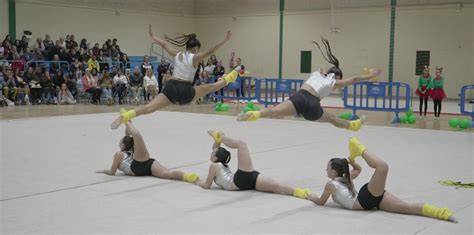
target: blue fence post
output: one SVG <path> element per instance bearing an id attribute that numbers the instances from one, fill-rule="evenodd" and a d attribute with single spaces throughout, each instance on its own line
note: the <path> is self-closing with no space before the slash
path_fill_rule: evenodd
<path id="1" fill-rule="evenodd" d="M 466 110 L 466 103 L 465 103 L 467 98 L 466 95 L 466 91 L 469 90 L 473 90 L 474 92 L 474 85 L 466 85 L 461 88 L 461 93 L 459 94 L 460 98 L 460 104 L 459 102 L 460 110 L 461 114 L 471 116 L 471 128 L 474 128 L 474 103 L 472 103 L 472 107 L 470 111 L 468 110 Z"/>

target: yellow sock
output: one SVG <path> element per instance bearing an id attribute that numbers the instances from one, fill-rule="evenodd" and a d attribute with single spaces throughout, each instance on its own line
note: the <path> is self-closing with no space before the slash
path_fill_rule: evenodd
<path id="1" fill-rule="evenodd" d="M 448 220 L 452 215 L 453 214 L 451 210 L 448 208 L 438 208 L 432 205 L 425 203 L 422 208 L 422 213 L 423 215 L 428 217 L 435 218 L 448 221 Z"/>
<path id="2" fill-rule="evenodd" d="M 231 72 L 221 78 L 224 79 L 226 81 L 226 85 L 228 85 L 230 83 L 235 82 L 238 76 L 238 72 L 234 70 L 231 71 Z"/>
<path id="3" fill-rule="evenodd" d="M 306 199 L 309 197 L 310 193 L 311 193 L 309 189 L 303 189 L 298 187 L 296 188 L 295 189 L 293 195 L 294 196 L 299 198 Z"/>
<path id="4" fill-rule="evenodd" d="M 362 122 L 359 118 L 358 120 L 354 120 L 349 122 L 349 126 L 348 130 L 356 131 L 360 130 L 360 129 L 362 125 Z"/>
<path id="5" fill-rule="evenodd" d="M 248 111 L 247 114 L 248 112 L 251 116 L 246 120 L 249 121 L 255 121 L 261 117 L 261 115 L 260 111 Z"/>
<path id="6" fill-rule="evenodd" d="M 189 182 L 192 183 L 196 182 L 199 178 L 199 176 L 195 173 L 185 173 L 183 176 L 183 181 Z"/>
<path id="7" fill-rule="evenodd" d="M 123 111 L 121 110 L 120 114 L 122 117 L 122 123 L 126 123 L 132 119 L 136 117 L 136 113 L 135 110 L 131 110 L 123 112 L 124 110 Z"/>
<path id="8" fill-rule="evenodd" d="M 360 142 L 356 137 L 352 137 L 349 141 L 349 148 L 350 154 L 349 159 L 352 161 L 354 161 L 357 156 L 361 156 L 366 149 L 366 147 L 360 143 Z"/>
<path id="9" fill-rule="evenodd" d="M 222 141 L 222 136 L 219 131 L 214 131 L 211 135 L 215 142 L 217 143 L 221 143 Z"/>

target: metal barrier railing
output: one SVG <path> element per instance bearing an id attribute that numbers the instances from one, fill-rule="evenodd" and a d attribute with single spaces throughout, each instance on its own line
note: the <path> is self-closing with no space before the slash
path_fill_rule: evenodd
<path id="1" fill-rule="evenodd" d="M 392 112 L 396 113 L 391 123 L 399 123 L 400 121 L 398 114 L 401 112 L 405 112 L 409 110 L 411 102 L 411 88 L 407 83 L 391 82 L 381 82 L 377 83 L 369 82 L 359 82 L 361 83 L 356 83 L 351 86 L 344 88 L 343 99 L 345 108 L 353 110 L 352 119 L 357 119 L 356 111 L 359 110 Z"/>
<path id="2" fill-rule="evenodd" d="M 287 79 L 278 79 L 266 78 L 258 80 L 259 88 L 260 88 L 259 92 L 259 97 L 258 101 L 266 106 L 281 103 L 287 99 L 293 94 L 297 92 L 301 87 L 305 80 Z"/>

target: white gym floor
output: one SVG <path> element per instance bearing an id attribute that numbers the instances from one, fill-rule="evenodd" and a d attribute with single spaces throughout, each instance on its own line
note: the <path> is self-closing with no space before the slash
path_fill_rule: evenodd
<path id="1" fill-rule="evenodd" d="M 239 138 L 247 142 L 256 168 L 261 174 L 290 185 L 309 188 L 319 195 L 328 179 L 325 171 L 328 160 L 333 157 L 348 157 L 348 136 L 355 135 L 374 153 L 386 160 L 390 167 L 386 190 L 410 202 L 428 202 L 439 207 L 450 207 L 459 221 L 458 224 L 423 217 L 395 214 L 378 211 L 348 211 L 338 206 L 330 199 L 324 208 L 309 201 L 292 197 L 252 191 L 233 192 L 220 190 L 214 185 L 213 190 L 204 190 L 192 184 L 149 177 L 106 176 L 93 171 L 110 168 L 113 155 L 124 132 L 123 127 L 115 131 L 108 129 L 116 114 L 100 114 L 0 121 L 1 135 L 0 179 L 1 234 L 31 233 L 56 234 L 73 233 L 169 233 L 173 232 L 196 233 L 258 233 L 368 233 L 473 234 L 473 189 L 440 186 L 437 181 L 444 179 L 473 183 L 474 132 L 439 131 L 401 128 L 364 126 L 361 131 L 356 133 L 336 128 L 328 124 L 299 121 L 263 119 L 253 123 L 237 123 L 234 117 L 217 115 L 170 112 L 163 111 L 137 118 L 133 123 L 142 133 L 152 157 L 169 168 L 195 172 L 204 178 L 207 174 L 212 141 L 205 131 L 218 128 L 231 137 Z M 364 169 L 355 183 L 357 189 L 368 181 L 373 172 L 362 159 L 357 159 Z M 236 152 L 232 150 L 233 158 L 230 165 L 233 170 L 237 169 Z"/>

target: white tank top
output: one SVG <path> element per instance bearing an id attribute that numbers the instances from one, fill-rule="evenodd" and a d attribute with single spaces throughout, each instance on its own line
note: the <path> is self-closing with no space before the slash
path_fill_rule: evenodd
<path id="1" fill-rule="evenodd" d="M 121 153 L 123 153 L 123 157 L 124 157 L 120 163 L 118 169 L 123 172 L 127 175 L 129 175 L 132 173 L 131 169 L 131 165 L 133 161 L 133 153 L 131 152 L 125 151 Z"/>
<path id="2" fill-rule="evenodd" d="M 337 179 L 331 181 L 331 183 L 335 186 L 336 190 L 336 191 L 332 196 L 333 201 L 345 208 L 348 209 L 352 209 L 355 201 L 357 198 L 357 193 L 356 196 L 352 196 L 352 194 L 350 190 L 345 184 L 341 182 Z"/>
<path id="3" fill-rule="evenodd" d="M 174 62 L 173 77 L 183 80 L 191 82 L 193 82 L 195 74 L 197 70 L 198 69 L 193 66 L 193 60 L 194 54 L 191 53 L 187 51 L 185 52 L 179 52 L 175 57 Z M 183 60 L 180 60 L 180 56 L 181 58 Z"/>
<path id="4" fill-rule="evenodd" d="M 313 72 L 305 83 L 312 87 L 318 94 L 320 99 L 324 99 L 322 98 L 329 96 L 332 91 L 334 87 L 336 81 L 334 77 L 335 75 L 332 73 L 328 74 L 326 77 L 321 74 L 319 73 L 321 72 Z"/>
<path id="5" fill-rule="evenodd" d="M 219 186 L 225 189 L 226 190 L 238 190 L 238 188 L 234 183 L 234 175 L 232 171 L 231 171 L 229 167 L 225 167 L 222 163 L 218 163 L 220 169 L 218 174 L 217 175 L 214 179 L 214 182 Z"/>

